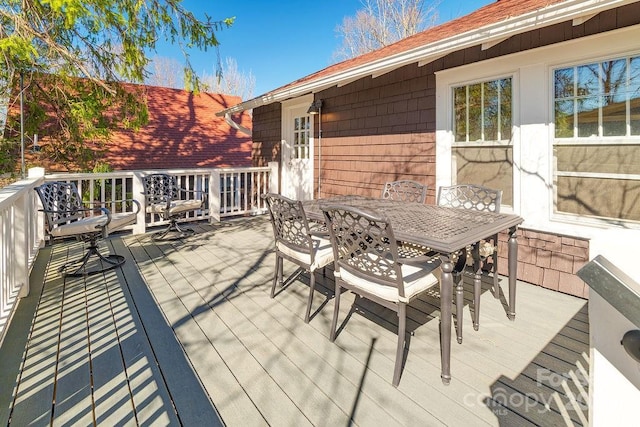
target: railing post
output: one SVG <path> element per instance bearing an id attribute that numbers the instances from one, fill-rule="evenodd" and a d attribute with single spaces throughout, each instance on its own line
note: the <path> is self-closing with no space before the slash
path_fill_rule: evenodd
<path id="1" fill-rule="evenodd" d="M 212 169 L 209 182 L 209 192 L 208 196 L 209 204 L 209 223 L 212 224 L 220 222 L 221 217 L 220 214 L 221 203 L 220 190 L 220 171 L 217 169 Z"/>
<path id="2" fill-rule="evenodd" d="M 29 258 L 32 242 L 29 241 L 28 224 L 28 218 L 30 195 L 25 192 L 16 205 L 14 220 L 14 249 L 16 256 L 16 264 L 15 277 L 16 287 L 19 288 L 19 297 L 24 297 L 28 296 L 30 291 L 29 274 Z"/>
<path id="3" fill-rule="evenodd" d="M 132 229 L 132 234 L 144 234 L 146 231 L 146 219 L 145 202 L 143 194 L 144 192 L 144 188 L 142 182 L 142 174 L 137 171 L 133 173 L 132 182 L 132 197 L 140 203 L 141 208 L 137 215 L 135 224 Z"/>
<path id="4" fill-rule="evenodd" d="M 272 193 L 278 193 L 279 170 L 279 166 L 278 162 L 268 162 L 268 166 L 271 170 L 269 176 L 269 187 L 268 191 Z"/>
<path id="5" fill-rule="evenodd" d="M 35 229 L 34 242 L 40 248 L 44 246 L 46 237 L 44 223 L 45 225 L 45 213 L 39 210 L 41 208 L 39 198 L 34 191 L 31 198 L 32 202 L 33 216 L 30 220 L 35 221 L 35 225 L 33 228 Z M 45 172 L 45 168 L 39 167 L 33 167 L 28 170 L 28 178 L 41 178 L 39 185 L 44 182 Z"/>

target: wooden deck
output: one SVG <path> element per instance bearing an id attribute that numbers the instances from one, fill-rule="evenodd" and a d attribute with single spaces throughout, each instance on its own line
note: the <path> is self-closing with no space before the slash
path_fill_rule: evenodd
<path id="1" fill-rule="evenodd" d="M 272 230 L 266 216 L 225 221 L 218 226 L 197 225 L 197 234 L 181 241 L 155 243 L 148 235 L 112 237 L 107 248 L 128 257 L 124 266 L 100 276 L 62 280 L 55 268 L 65 259 L 83 251 L 77 243 L 58 244 L 41 252 L 31 277 L 32 293 L 21 304 L 0 352 L 0 425 L 167 425 L 290 426 L 545 425 L 586 425 L 588 413 L 588 322 L 587 301 L 519 282 L 515 322 L 508 321 L 503 301 L 494 299 L 486 283 L 482 297 L 480 331 L 473 331 L 469 309 L 471 286 L 466 291 L 463 344 L 452 343 L 452 382 L 448 387 L 441 383 L 438 335 L 439 300 L 437 292 L 413 303 L 410 312 L 412 336 L 399 388 L 391 387 L 396 343 L 396 314 L 361 301 L 352 312 L 334 344 L 327 339 L 333 307 L 330 274 L 318 280 L 321 285 L 314 302 L 315 314 L 309 324 L 302 322 L 309 282 L 304 274 L 270 299 L 269 292 L 274 265 Z M 351 294 L 346 294 L 342 319 L 349 315 Z"/>

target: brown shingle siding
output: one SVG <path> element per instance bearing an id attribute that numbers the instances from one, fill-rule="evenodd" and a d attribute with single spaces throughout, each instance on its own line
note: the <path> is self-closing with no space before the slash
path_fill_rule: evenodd
<path id="1" fill-rule="evenodd" d="M 254 149 L 253 162 L 253 166 L 264 166 L 269 162 L 279 160 L 280 156 L 281 126 L 281 104 L 275 103 L 254 109 L 253 114 L 253 119 L 254 123 L 253 132 Z"/>
<path id="2" fill-rule="evenodd" d="M 559 290 L 560 272 L 555 270 L 549 269 L 545 269 L 543 275 L 543 280 L 541 285 L 545 288 L 556 290 Z"/>
<path id="3" fill-rule="evenodd" d="M 575 273 L 588 261 L 589 247 L 589 241 L 575 237 L 560 235 L 534 230 L 519 228 L 518 233 L 518 279 L 544 287 L 584 298 L 588 297 L 588 289 Z M 498 257 L 499 255 L 498 270 L 501 274 L 507 274 L 508 233 L 501 233 L 499 237 Z"/>

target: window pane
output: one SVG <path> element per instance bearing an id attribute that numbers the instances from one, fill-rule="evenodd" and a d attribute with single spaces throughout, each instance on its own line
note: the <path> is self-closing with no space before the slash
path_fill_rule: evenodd
<path id="1" fill-rule="evenodd" d="M 297 116 L 294 120 L 294 131 L 296 131 L 300 130 L 300 118 L 297 118 Z"/>
<path id="2" fill-rule="evenodd" d="M 573 97 L 574 95 L 574 68 L 567 68 L 565 69 L 556 70 L 554 74 L 554 96 L 557 100 L 558 98 Z"/>
<path id="3" fill-rule="evenodd" d="M 469 110 L 468 108 L 469 114 L 468 120 L 469 124 L 469 141 L 478 141 L 482 140 L 482 84 L 476 84 L 472 85 L 469 85 Z"/>
<path id="4" fill-rule="evenodd" d="M 599 64 L 591 64 L 577 67 L 577 96 L 583 96 L 596 95 L 600 93 L 599 84 Z"/>
<path id="5" fill-rule="evenodd" d="M 502 200 L 502 204 L 512 206 L 513 204 L 512 179 L 513 175 L 513 168 L 512 147 L 493 147 L 489 148 L 465 147 L 459 147 L 452 151 L 453 160 L 456 172 L 453 183 L 470 183 L 503 190 Z"/>
<path id="6" fill-rule="evenodd" d="M 500 120 L 501 134 L 500 138 L 503 140 L 511 140 L 512 122 L 512 78 L 500 80 L 501 91 L 500 98 Z"/>
<path id="7" fill-rule="evenodd" d="M 616 96 L 604 96 L 601 100 L 603 107 L 602 106 L 603 124 L 603 136 L 626 136 L 626 97 L 620 98 Z"/>
<path id="8" fill-rule="evenodd" d="M 602 91 L 605 95 L 610 94 L 614 95 L 625 91 L 626 87 L 626 62 L 625 58 L 620 60 L 602 62 Z"/>
<path id="9" fill-rule="evenodd" d="M 635 182 L 628 180 L 606 179 L 579 177 L 558 177 L 557 185 L 556 206 L 556 211 L 581 215 L 640 221 L 640 186 Z"/>
<path id="10" fill-rule="evenodd" d="M 467 130 L 466 127 L 467 107 L 466 96 L 466 87 L 458 87 L 454 89 L 454 122 L 455 142 L 465 142 Z"/>
<path id="11" fill-rule="evenodd" d="M 489 140 L 494 141 L 498 139 L 498 129 L 499 107 L 499 100 L 498 96 L 499 90 L 499 81 L 492 81 L 484 84 L 484 111 L 483 115 L 484 121 L 484 136 L 483 140 Z"/>
<path id="12" fill-rule="evenodd" d="M 626 60 L 617 60 L 602 62 L 602 84 L 604 96 L 601 98 L 602 114 L 603 136 L 622 136 L 626 135 L 626 95 L 627 91 L 626 78 Z"/>
<path id="13" fill-rule="evenodd" d="M 578 136 L 583 137 L 598 136 L 598 126 L 599 104 L 599 97 L 595 96 L 578 99 L 578 115 L 577 120 Z"/>
<path id="14" fill-rule="evenodd" d="M 555 134 L 556 138 L 573 138 L 574 118 L 574 102 L 572 101 L 556 101 L 555 106 Z"/>
<path id="15" fill-rule="evenodd" d="M 640 97 L 631 100 L 630 106 L 631 120 L 631 135 L 640 135 Z"/>
<path id="16" fill-rule="evenodd" d="M 636 145 L 604 145 L 587 144 L 583 145 L 557 146 L 555 152 L 558 172 L 567 172 L 602 173 L 619 174 L 636 174 L 640 175 L 640 146 Z"/>
<path id="17" fill-rule="evenodd" d="M 631 135 L 640 135 L 640 57 L 636 57 L 630 59 L 629 76 L 629 89 L 628 89 L 630 101 L 630 111 L 631 115 L 630 119 Z"/>
<path id="18" fill-rule="evenodd" d="M 640 135 L 640 57 L 604 61 L 599 64 L 590 64 L 554 71 L 555 116 L 556 138 L 571 137 L 577 130 L 577 137 L 591 138 L 582 145 L 558 145 L 554 147 L 556 171 L 555 199 L 557 212 L 622 220 L 640 220 L 640 184 L 636 177 L 640 174 L 640 145 L 633 140 L 627 140 L 617 145 L 615 139 L 594 139 L 598 137 L 627 137 L 631 135 Z M 571 93 L 571 69 L 575 74 L 575 93 Z M 570 173 L 576 176 L 566 177 L 562 173 Z M 590 174 L 602 174 L 604 177 L 595 177 Z M 618 179 L 618 174 L 626 179 Z"/>

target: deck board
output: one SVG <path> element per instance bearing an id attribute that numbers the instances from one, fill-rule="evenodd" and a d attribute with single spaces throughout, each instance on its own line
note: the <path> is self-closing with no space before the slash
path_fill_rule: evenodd
<path id="1" fill-rule="evenodd" d="M 7 336 L 0 355 L 12 354 L 6 367 L 0 367 L 0 378 L 8 378 L 7 385 L 18 384 L 14 407 L 8 390 L 0 390 L 0 424 L 11 415 L 11 424 L 91 424 L 94 416 L 98 425 L 141 424 L 257 426 L 304 425 L 410 426 L 417 425 L 585 425 L 588 409 L 582 404 L 587 397 L 589 327 L 587 301 L 519 282 L 515 322 L 506 317 L 507 280 L 501 277 L 501 300 L 492 298 L 490 278 L 484 278 L 479 332 L 471 327 L 472 285 L 465 277 L 463 344 L 452 343 L 452 383 L 445 387 L 440 380 L 439 297 L 437 290 L 410 304 L 408 326 L 412 333 L 399 387 L 391 386 L 395 357 L 397 318 L 393 312 L 366 301 L 356 301 L 350 292 L 341 298 L 340 319 L 344 324 L 334 344 L 327 339 L 334 306 L 332 271 L 318 272 L 311 323 L 303 323 L 310 275 L 302 274 L 270 298 L 274 262 L 272 230 L 266 216 L 223 221 L 220 225 L 193 224 L 197 234 L 178 241 L 153 242 L 150 235 L 124 235 L 108 240 L 106 249 L 126 256 L 126 264 L 101 276 L 61 280 L 56 268 L 67 258 L 77 256 L 83 249 L 74 243 L 43 250 L 36 265 L 47 270 L 31 277 L 44 283 L 36 304 L 33 295 L 24 301 L 25 314 Z M 290 275 L 297 269 L 285 260 L 285 272 Z"/>
<path id="2" fill-rule="evenodd" d="M 325 335 L 313 334 L 302 334 L 312 337 L 310 345 L 303 343 L 299 338 L 300 334 L 295 334 L 296 329 L 304 328 L 304 324 L 297 321 L 292 325 L 278 325 L 279 319 L 288 314 L 288 310 L 267 297 L 265 293 L 261 291 L 255 292 L 255 286 L 251 286 L 237 298 L 230 298 L 229 303 L 233 305 L 240 311 L 236 314 L 246 317 L 269 341 L 274 346 L 273 353 L 281 352 L 275 359 L 287 358 L 298 370 L 296 378 L 305 380 L 296 382 L 297 387 L 317 388 L 326 394 L 318 399 L 308 393 L 309 399 L 304 402 L 331 402 L 340 407 L 341 412 L 340 416 L 348 414 L 352 409 L 353 396 L 357 395 L 357 382 L 353 383 L 342 377 L 334 377 L 326 373 L 336 369 L 321 355 L 310 353 L 311 349 L 329 344 Z M 363 396 L 358 403 L 362 408 L 361 423 L 367 423 L 382 422 L 386 425 L 393 425 L 399 422 L 394 418 L 389 418 L 389 414 L 381 406 L 379 402 L 374 402 L 367 396 Z M 206 262 L 206 258 L 199 257 L 195 258 L 199 254 L 190 252 L 188 258 L 192 263 Z M 326 404 L 319 408 L 321 416 L 325 417 L 331 410 L 330 404 Z M 291 339 L 291 335 L 282 333 L 281 327 L 288 327 L 288 331 L 294 332 L 295 338 Z M 219 276 L 219 274 L 212 268 L 207 276 Z M 346 423 L 344 419 L 335 420 L 342 425 Z M 292 373 L 286 372 L 280 375 L 290 377 Z M 307 379 L 313 383 L 304 385 Z M 224 285 L 220 290 L 225 291 Z M 428 416 L 425 412 L 423 419 Z M 269 311 L 269 306 L 274 307 Z M 265 281 L 263 276 L 260 280 Z"/>

